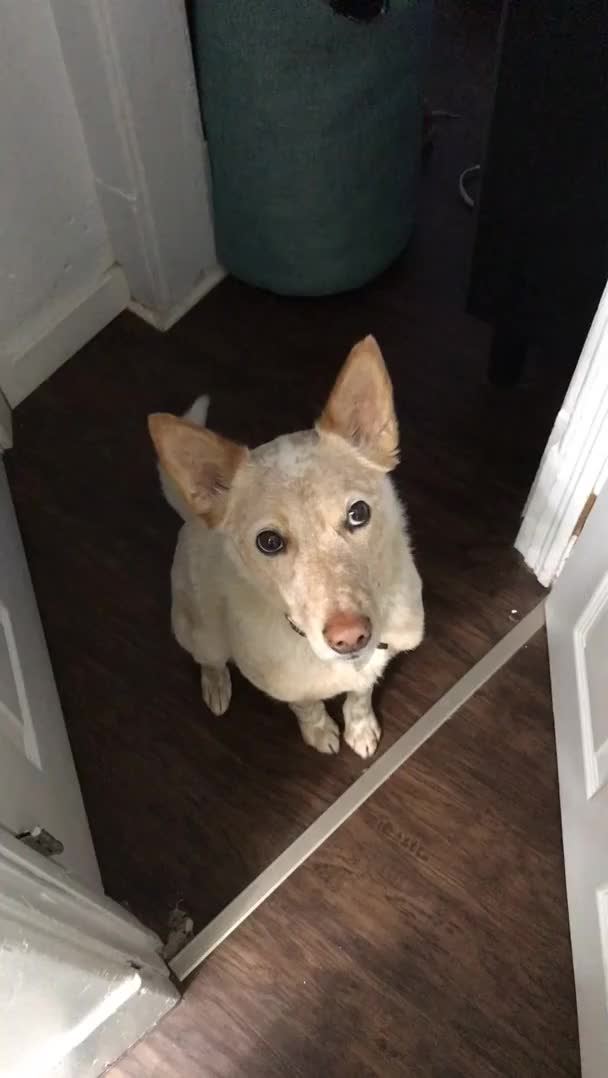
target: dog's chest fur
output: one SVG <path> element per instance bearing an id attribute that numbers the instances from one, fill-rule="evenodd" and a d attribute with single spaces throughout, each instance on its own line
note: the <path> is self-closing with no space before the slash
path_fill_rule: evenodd
<path id="1" fill-rule="evenodd" d="M 280 615 L 276 614 L 272 620 L 268 618 L 267 623 L 269 630 L 266 640 L 256 639 L 253 645 L 250 638 L 244 639 L 238 632 L 234 636 L 233 659 L 243 674 L 260 689 L 276 699 L 289 702 L 325 699 L 347 692 L 364 692 L 372 686 L 384 670 L 391 653 L 385 649 L 375 651 L 366 663 L 343 660 L 324 662 L 316 657 L 305 638 L 297 636 L 286 622 L 282 623 Z"/>

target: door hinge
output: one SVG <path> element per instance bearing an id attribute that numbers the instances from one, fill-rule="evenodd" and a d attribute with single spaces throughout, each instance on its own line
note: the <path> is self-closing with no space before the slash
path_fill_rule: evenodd
<path id="1" fill-rule="evenodd" d="M 578 538 L 582 531 L 597 499 L 597 495 L 592 492 L 588 497 L 583 507 L 572 534 L 572 538 Z"/>
<path id="2" fill-rule="evenodd" d="M 42 827 L 36 826 L 30 830 L 19 833 L 16 837 L 27 846 L 46 857 L 58 856 L 64 852 L 64 847 L 63 843 L 52 835 Z"/>

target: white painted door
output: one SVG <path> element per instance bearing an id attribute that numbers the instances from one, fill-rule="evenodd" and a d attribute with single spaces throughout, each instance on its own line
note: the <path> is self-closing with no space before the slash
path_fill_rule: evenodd
<path id="1" fill-rule="evenodd" d="M 600 495 L 547 602 L 547 622 L 556 735 L 567 890 L 577 999 L 583 1078 L 605 1078 L 608 1074 L 608 485 Z"/>
<path id="2" fill-rule="evenodd" d="M 97 1078 L 180 1000 L 160 953 L 160 940 L 114 903 L 70 878 L 58 867 L 0 831 L 0 1076 L 11 1078 Z"/>
<path id="3" fill-rule="evenodd" d="M 101 882 L 45 641 L 9 491 L 5 470 L 0 455 L 0 827 L 14 836 L 40 826 L 63 843 L 64 850 L 56 859 L 67 871 L 98 892 L 102 892 Z"/>

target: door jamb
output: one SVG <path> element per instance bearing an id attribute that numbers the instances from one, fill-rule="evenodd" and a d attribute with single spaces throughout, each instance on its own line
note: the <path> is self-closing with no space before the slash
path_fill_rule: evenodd
<path id="1" fill-rule="evenodd" d="M 608 475 L 608 284 L 604 291 L 563 404 L 557 416 L 524 510 L 522 523 L 515 545 L 542 584 L 549 587 L 561 570 L 578 534 L 577 524 L 591 496 L 598 495 Z"/>

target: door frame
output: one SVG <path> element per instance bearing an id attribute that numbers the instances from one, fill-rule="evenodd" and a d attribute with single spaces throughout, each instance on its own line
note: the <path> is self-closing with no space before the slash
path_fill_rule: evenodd
<path id="1" fill-rule="evenodd" d="M 608 284 L 602 296 L 566 396 L 557 416 L 524 510 L 522 523 L 515 545 L 542 584 L 548 587 L 558 575 L 575 542 L 588 510 L 608 477 Z"/>
<path id="2" fill-rule="evenodd" d="M 184 0 L 79 0 L 49 0 L 95 178 L 97 191 L 116 259 L 126 276 L 131 297 L 131 309 L 159 329 L 167 329 L 225 276 L 216 258 L 207 149 L 203 133 Z"/>

